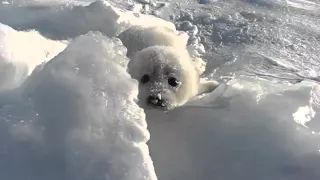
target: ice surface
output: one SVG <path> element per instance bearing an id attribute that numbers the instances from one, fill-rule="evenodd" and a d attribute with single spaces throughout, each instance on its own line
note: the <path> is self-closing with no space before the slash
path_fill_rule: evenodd
<path id="1" fill-rule="evenodd" d="M 84 4 L 69 3 L 57 1 L 55 5 L 48 6 L 46 3 L 42 4 L 23 6 L 24 7 L 8 6 L 0 6 L 0 22 L 4 23 L 12 27 L 22 29 L 36 29 L 45 36 L 54 39 L 66 39 L 73 38 L 91 31 L 100 31 L 110 37 L 116 36 L 118 34 L 126 28 L 132 25 L 137 25 L 150 26 L 161 25 L 174 29 L 175 27 L 173 23 L 152 16 L 135 13 L 134 12 L 116 8 L 112 6 L 108 1 L 100 0 L 88 4 Z"/>
<path id="2" fill-rule="evenodd" d="M 147 115 L 149 131 L 151 135 L 149 146 L 157 175 L 159 180 L 173 180 L 177 179 L 192 180 L 196 179 L 207 180 L 231 180 L 235 179 L 248 180 L 281 180 L 320 179 L 319 168 L 320 163 L 319 144 L 320 123 L 319 108 L 319 78 L 314 78 L 315 82 L 303 81 L 297 84 L 295 73 L 303 74 L 302 80 L 317 76 L 319 60 L 319 33 L 316 29 L 319 19 L 313 19 L 314 14 L 319 17 L 319 13 L 302 11 L 290 7 L 286 8 L 289 1 L 273 0 L 257 0 L 239 1 L 235 0 L 226 2 L 218 1 L 213 5 L 204 5 L 198 6 L 195 1 L 188 3 L 183 3 L 178 7 L 184 10 L 176 12 L 174 20 L 177 25 L 187 20 L 199 28 L 198 36 L 205 46 L 207 65 L 205 74 L 211 78 L 232 79 L 226 86 L 222 86 L 212 93 L 185 106 L 165 114 L 153 112 Z M 295 84 L 291 84 L 280 79 L 290 77 Z M 262 80 L 262 75 L 273 77 Z"/>
<path id="3" fill-rule="evenodd" d="M 38 66 L 32 74 L 18 90 L 7 92 L 0 94 L 0 100 L 3 95 L 11 95 L 14 101 L 2 104 L 0 113 L 0 179 L 23 180 L 27 179 L 52 180 L 56 179 L 75 180 L 127 180 L 156 179 L 146 143 L 149 138 L 149 133 L 146 128 L 145 116 L 142 109 L 137 106 L 134 101 L 137 95 L 137 82 L 131 79 L 126 70 L 128 60 L 125 56 L 126 50 L 119 39 L 110 39 L 97 32 L 91 32 L 77 38 L 71 42 L 64 51 L 44 65 Z"/>
<path id="4" fill-rule="evenodd" d="M 314 2 L 306 0 L 287 0 L 288 5 L 289 5 L 293 7 L 302 9 L 309 10 L 319 11 L 320 9 L 320 5 Z"/>
<path id="5" fill-rule="evenodd" d="M 254 78 L 237 78 L 226 85 L 220 87 L 214 92 L 182 108 L 177 109 L 166 114 L 150 113 L 147 117 L 151 138 L 149 142 L 149 147 L 158 178 L 162 180 L 170 180 L 179 179 L 190 180 L 199 179 L 203 180 L 216 179 L 230 179 L 293 180 L 306 179 L 315 180 L 320 178 L 319 169 L 320 162 L 319 151 L 319 114 L 314 113 L 320 111 L 314 100 L 319 84 L 305 82 L 296 86 L 273 84 L 267 81 Z M 310 125 L 305 121 L 309 121 L 317 124 Z"/>
<path id="6" fill-rule="evenodd" d="M 300 17 L 299 9 L 314 10 L 319 6 L 316 2 L 295 0 L 285 1 L 277 0 L 221 1 L 199 6 L 183 1 L 175 0 L 162 11 L 163 16 L 169 17 L 172 12 L 179 18 L 180 9 L 189 9 L 190 22 L 198 27 L 197 31 L 190 32 L 201 34 L 202 40 L 194 36 L 194 41 L 206 42 L 205 47 L 195 44 L 188 47 L 196 58 L 209 47 L 216 51 L 212 59 L 208 58 L 206 75 L 210 78 L 229 75 L 234 79 L 210 94 L 167 113 L 152 112 L 146 116 L 150 133 L 149 147 L 145 146 L 149 137 L 144 112 L 133 103 L 137 93 L 136 82 L 125 72 L 127 60 L 124 56 L 124 50 L 117 40 L 108 38 L 94 31 L 100 31 L 111 38 L 130 25 L 141 25 L 145 26 L 162 25 L 175 29 L 173 23 L 164 21 L 154 17 L 120 9 L 109 5 L 126 4 L 117 0 L 101 1 L 81 0 L 77 1 L 39 0 L 4 1 L 0 2 L 0 22 L 7 25 L 0 25 L 0 40 L 1 62 L 11 62 L 14 71 L 3 71 L 11 68 L 0 64 L 2 88 L 9 88 L 24 82 L 20 88 L 0 93 L 0 179 L 21 180 L 30 179 L 35 180 L 80 179 L 97 180 L 139 179 L 182 180 L 227 180 L 240 179 L 253 180 L 257 179 L 266 180 L 319 180 L 320 88 L 319 84 L 304 81 L 294 84 L 288 84 L 241 75 L 233 76 L 249 69 L 273 75 L 281 71 L 296 70 L 318 73 L 318 21 L 314 21 L 305 14 Z M 26 81 L 22 81 L 35 65 L 50 59 L 63 50 L 68 43 L 46 39 L 42 37 L 67 40 L 77 38 L 64 51 L 47 64 L 38 66 L 31 76 Z M 295 6 L 297 10 L 277 18 L 284 10 L 287 5 Z M 262 48 L 248 52 L 242 49 L 243 45 L 251 47 L 251 43 Z M 208 18 L 198 18 L 195 13 L 209 15 L 201 12 L 208 11 L 213 14 Z M 37 30 L 42 36 L 35 32 L 23 32 L 18 30 Z M 215 71 L 218 63 L 223 64 Z M 52 54 L 46 58 L 46 51 Z M 150 148 L 151 159 L 147 153 Z M 7 77 L 6 81 L 2 81 L 2 77 Z"/>

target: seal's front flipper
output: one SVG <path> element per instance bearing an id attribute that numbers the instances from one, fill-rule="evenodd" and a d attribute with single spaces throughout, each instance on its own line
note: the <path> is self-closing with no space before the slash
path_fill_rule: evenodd
<path id="1" fill-rule="evenodd" d="M 210 93 L 216 89 L 220 84 L 220 83 L 214 80 L 206 81 L 208 80 L 202 80 L 201 78 L 199 85 L 198 94 L 196 95 L 200 95 L 206 93 Z"/>

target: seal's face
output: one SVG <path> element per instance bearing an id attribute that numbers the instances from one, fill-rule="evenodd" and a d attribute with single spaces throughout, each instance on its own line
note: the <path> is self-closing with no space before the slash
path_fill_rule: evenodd
<path id="1" fill-rule="evenodd" d="M 160 66 L 150 66 L 154 68 L 149 71 L 141 72 L 141 75 L 139 79 L 139 93 L 138 97 L 140 100 L 142 105 L 151 108 L 161 109 L 164 110 L 168 110 L 176 106 L 180 103 L 177 94 L 181 88 L 181 84 L 186 82 L 179 76 L 179 72 L 175 72 L 178 70 L 172 68 L 165 64 L 157 64 Z"/>
<path id="2" fill-rule="evenodd" d="M 139 92 L 138 97 L 140 106 L 145 109 L 157 109 L 166 111 L 183 104 L 191 97 L 197 93 L 198 78 L 197 73 L 189 60 L 187 55 L 182 52 L 181 54 L 173 49 L 168 47 L 154 46 L 145 49 L 139 52 L 133 57 L 128 66 L 130 75 L 135 79 L 139 81 Z"/>

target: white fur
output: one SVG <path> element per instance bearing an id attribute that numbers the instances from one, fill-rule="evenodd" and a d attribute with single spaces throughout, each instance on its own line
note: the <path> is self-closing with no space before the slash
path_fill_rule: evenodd
<path id="1" fill-rule="evenodd" d="M 127 55 L 131 59 L 128 65 L 128 71 L 131 77 L 139 81 L 139 92 L 138 97 L 139 101 L 139 105 L 146 109 L 151 107 L 163 110 L 168 110 L 184 104 L 197 95 L 213 91 L 219 84 L 215 81 L 200 81 L 199 72 L 195 66 L 186 48 L 186 42 L 172 30 L 164 27 L 153 27 L 149 28 L 135 27 L 131 27 L 118 36 L 127 48 Z M 146 102 L 150 95 L 155 95 L 162 98 L 165 105 L 157 107 L 152 106 Z M 171 85 L 168 80 L 173 77 L 179 81 L 179 85 L 175 87 Z M 149 79 L 148 83 L 142 83 L 142 79 L 144 75 L 148 75 Z"/>
<path id="2" fill-rule="evenodd" d="M 139 26 L 132 26 L 123 32 L 118 36 L 119 38 L 127 49 L 127 57 L 131 57 L 137 52 L 148 47 L 157 45 L 170 46 L 181 49 L 185 49 L 187 41 L 186 42 L 185 37 L 179 36 L 178 36 L 177 32 L 167 27 L 162 26 L 156 27 L 147 27 L 147 28 Z"/>

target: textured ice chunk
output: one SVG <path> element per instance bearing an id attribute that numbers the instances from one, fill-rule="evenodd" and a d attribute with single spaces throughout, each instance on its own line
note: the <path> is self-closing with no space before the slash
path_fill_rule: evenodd
<path id="1" fill-rule="evenodd" d="M 130 77 L 126 70 L 128 60 L 125 56 L 126 51 L 119 40 L 107 38 L 100 33 L 91 32 L 77 38 L 71 42 L 64 51 L 47 63 L 37 67 L 19 90 L 10 92 L 14 98 L 20 97 L 20 102 L 14 101 L 1 106 L 0 113 L 0 179 L 11 179 L 20 180 L 24 179 L 43 180 L 59 179 L 64 180 L 131 180 L 156 179 L 152 163 L 146 142 L 149 138 L 149 133 L 146 128 L 145 116 L 142 109 L 138 107 L 134 101 L 137 95 L 137 82 Z"/>
<path id="2" fill-rule="evenodd" d="M 166 113 L 151 114 L 147 116 L 151 137 L 149 144 L 152 159 L 159 179 L 177 179 L 192 180 L 197 179 L 201 180 L 218 179 L 260 179 L 277 179 L 277 180 L 306 178 L 314 180 L 319 179 L 319 127 L 319 108 L 316 107 L 315 100 L 319 95 L 317 91 L 319 84 L 309 82 L 303 82 L 295 85 L 277 84 L 262 79 L 243 77 L 237 77 L 206 96 Z"/>

